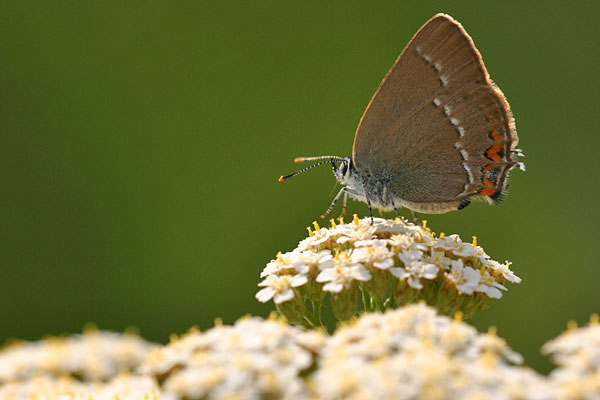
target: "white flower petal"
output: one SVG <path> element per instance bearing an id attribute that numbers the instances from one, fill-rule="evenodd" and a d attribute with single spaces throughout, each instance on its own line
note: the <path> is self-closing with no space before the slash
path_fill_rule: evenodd
<path id="1" fill-rule="evenodd" d="M 275 304 L 280 304 L 287 301 L 291 300 L 294 296 L 294 291 L 291 289 L 287 289 L 283 291 L 283 292 L 275 294 L 274 299 Z"/>
<path id="2" fill-rule="evenodd" d="M 326 291 L 337 293 L 341 291 L 343 289 L 344 285 L 340 283 L 333 282 L 329 282 L 323 286 L 323 290 Z"/>
<path id="3" fill-rule="evenodd" d="M 290 281 L 290 286 L 294 287 L 298 287 L 303 285 L 307 283 L 308 281 L 308 277 L 305 275 L 295 275 Z"/>
<path id="4" fill-rule="evenodd" d="M 264 303 L 268 302 L 276 293 L 276 291 L 272 288 L 270 287 L 266 287 L 257 292 L 255 296 L 258 301 Z"/>

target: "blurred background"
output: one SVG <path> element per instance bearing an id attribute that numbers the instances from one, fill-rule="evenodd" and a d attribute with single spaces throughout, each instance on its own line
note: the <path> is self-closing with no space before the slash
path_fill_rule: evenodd
<path id="1" fill-rule="evenodd" d="M 584 324 L 592 312 L 600 312 L 600 267 L 596 236 L 599 219 L 599 122 L 600 2 L 397 2 L 320 2 L 65 1 L 61 2 L 2 2 L 0 6 L 0 181 L 2 185 L 0 244 L 0 342 L 11 338 L 38 339 L 44 335 L 80 331 L 87 321 L 118 332 L 133 326 L 147 339 L 165 343 L 170 333 L 182 333 L 194 324 L 207 329 L 218 316 L 228 324 L 247 313 L 265 315 L 274 307 L 254 300 L 261 269 L 279 251 L 290 251 L 306 234 L 305 228 L 328 207 L 334 179 L 328 166 L 278 184 L 277 178 L 298 168 L 292 158 L 302 155 L 350 155 L 355 129 L 364 109 L 390 66 L 418 28 L 437 12 L 448 12 L 463 24 L 481 52 L 492 78 L 506 94 L 515 115 L 528 172 L 512 171 L 511 193 L 498 207 L 477 203 L 459 212 L 424 217 L 435 232 L 458 233 L 468 242 L 473 234 L 494 260 L 509 260 L 524 283 L 510 286 L 504 298 L 469 321 L 481 330 L 496 324 L 499 334 L 535 368 L 546 373 L 552 364 L 538 352 L 542 344 L 562 331 L 570 318 Z M 368 215 L 367 205 L 351 202 L 349 212 Z"/>

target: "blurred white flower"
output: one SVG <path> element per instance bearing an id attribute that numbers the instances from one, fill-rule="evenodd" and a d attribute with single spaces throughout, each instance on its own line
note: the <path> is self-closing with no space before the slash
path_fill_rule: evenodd
<path id="1" fill-rule="evenodd" d="M 546 343 L 542 348 L 542 353 L 549 355 L 558 367 L 550 373 L 549 379 L 560 399 L 600 399 L 600 319 L 596 313 L 590 319 L 589 325 L 578 328 L 574 322 L 570 322 L 567 330 L 559 336 Z"/>
<path id="2" fill-rule="evenodd" d="M 53 399 L 62 400 L 113 400 L 117 399 L 122 400 L 154 399 L 159 400 L 176 400 L 174 397 L 164 394 L 154 379 L 148 376 L 138 376 L 126 374 L 121 374 L 104 383 L 98 382 L 82 382 L 68 376 L 56 377 L 45 375 L 40 375 L 21 381 L 13 381 L 0 386 L 0 398 L 4 400 L 34 399 L 47 400 Z"/>
<path id="3" fill-rule="evenodd" d="M 130 370 L 139 364 L 156 345 L 145 341 L 135 334 L 131 333 L 122 334 L 102 331 L 92 328 L 87 328 L 82 335 L 73 335 L 69 337 L 50 337 L 37 342 L 18 342 L 7 347 L 0 352 L 0 384 L 4 382 L 27 379 L 36 375 L 45 374 L 54 376 L 75 375 L 82 379 L 91 381 L 111 378 L 120 372 Z"/>
<path id="4" fill-rule="evenodd" d="M 319 366 L 312 379 L 316 397 L 320 399 L 450 399 L 510 399 L 525 398 L 550 399 L 550 390 L 543 377 L 528 369 L 510 364 L 521 360 L 519 355 L 508 348 L 505 342 L 494 334 L 480 334 L 473 328 L 460 321 L 437 315 L 432 308 L 418 304 L 380 314 L 376 313 L 363 315 L 355 322 L 338 329 L 321 350 Z"/>
<path id="5" fill-rule="evenodd" d="M 280 320 L 264 320 L 257 317 L 240 319 L 232 326 L 218 325 L 204 332 L 193 330 L 179 338 L 175 338 L 166 346 L 149 357 L 140 372 L 161 377 L 163 392 L 175 399 L 261 399 L 265 398 L 296 399 L 309 399 L 306 382 L 302 374 L 314 364 L 318 350 L 323 344 L 326 338 L 324 334 L 310 331 L 291 326 Z"/>
<path id="6" fill-rule="evenodd" d="M 567 331 L 544 345 L 542 351 L 550 355 L 558 366 L 547 378 L 521 365 L 523 358 L 509 347 L 493 328 L 483 334 L 460 320 L 459 314 L 452 319 L 438 314 L 432 307 L 419 303 L 381 313 L 366 313 L 349 323 L 343 324 L 331 335 L 292 326 L 278 318 L 243 317 L 230 327 L 217 321 L 216 326 L 203 332 L 194 328 L 181 337 L 173 336 L 168 346 L 151 345 L 137 337 L 91 330 L 82 335 L 47 339 L 31 343 L 13 343 L 0 350 L 0 399 L 114 400 L 251 399 L 329 400 L 430 399 L 600 399 L 600 317 L 593 315 L 588 326 L 578 328 L 574 322 L 569 323 Z"/>

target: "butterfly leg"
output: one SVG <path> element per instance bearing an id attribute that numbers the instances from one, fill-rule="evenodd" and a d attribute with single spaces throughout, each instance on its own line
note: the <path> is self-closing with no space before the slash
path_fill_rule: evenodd
<path id="1" fill-rule="evenodd" d="M 348 196 L 348 191 L 345 190 L 344 192 L 343 205 L 342 211 L 339 217 L 338 218 L 340 221 L 341 222 L 346 213 L 346 209 Z"/>
<path id="2" fill-rule="evenodd" d="M 329 215 L 338 200 L 342 194 L 343 193 L 345 194 L 344 201 L 344 207 L 342 216 L 345 212 L 346 204 L 347 193 L 346 192 L 346 187 L 343 187 L 338 193 L 335 197 L 332 202 L 328 208 L 321 216 L 321 218 L 325 218 L 328 214 Z"/>
<path id="3" fill-rule="evenodd" d="M 368 193 L 364 184 L 362 186 L 365 196 L 370 213 L 371 223 L 370 225 L 372 226 L 374 224 L 374 220 L 373 215 L 371 201 L 369 197 Z"/>
<path id="4" fill-rule="evenodd" d="M 392 206 L 397 215 L 397 217 L 401 218 L 402 220 L 402 217 L 398 209 L 393 200 L 392 198 L 391 200 Z"/>

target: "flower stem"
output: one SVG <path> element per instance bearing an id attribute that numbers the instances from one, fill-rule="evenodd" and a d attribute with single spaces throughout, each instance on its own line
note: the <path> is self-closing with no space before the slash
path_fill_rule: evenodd
<path id="1" fill-rule="evenodd" d="M 313 311 L 312 318 L 313 326 L 323 326 L 322 320 L 321 317 L 321 313 L 323 301 L 321 300 L 312 300 L 312 305 Z"/>

